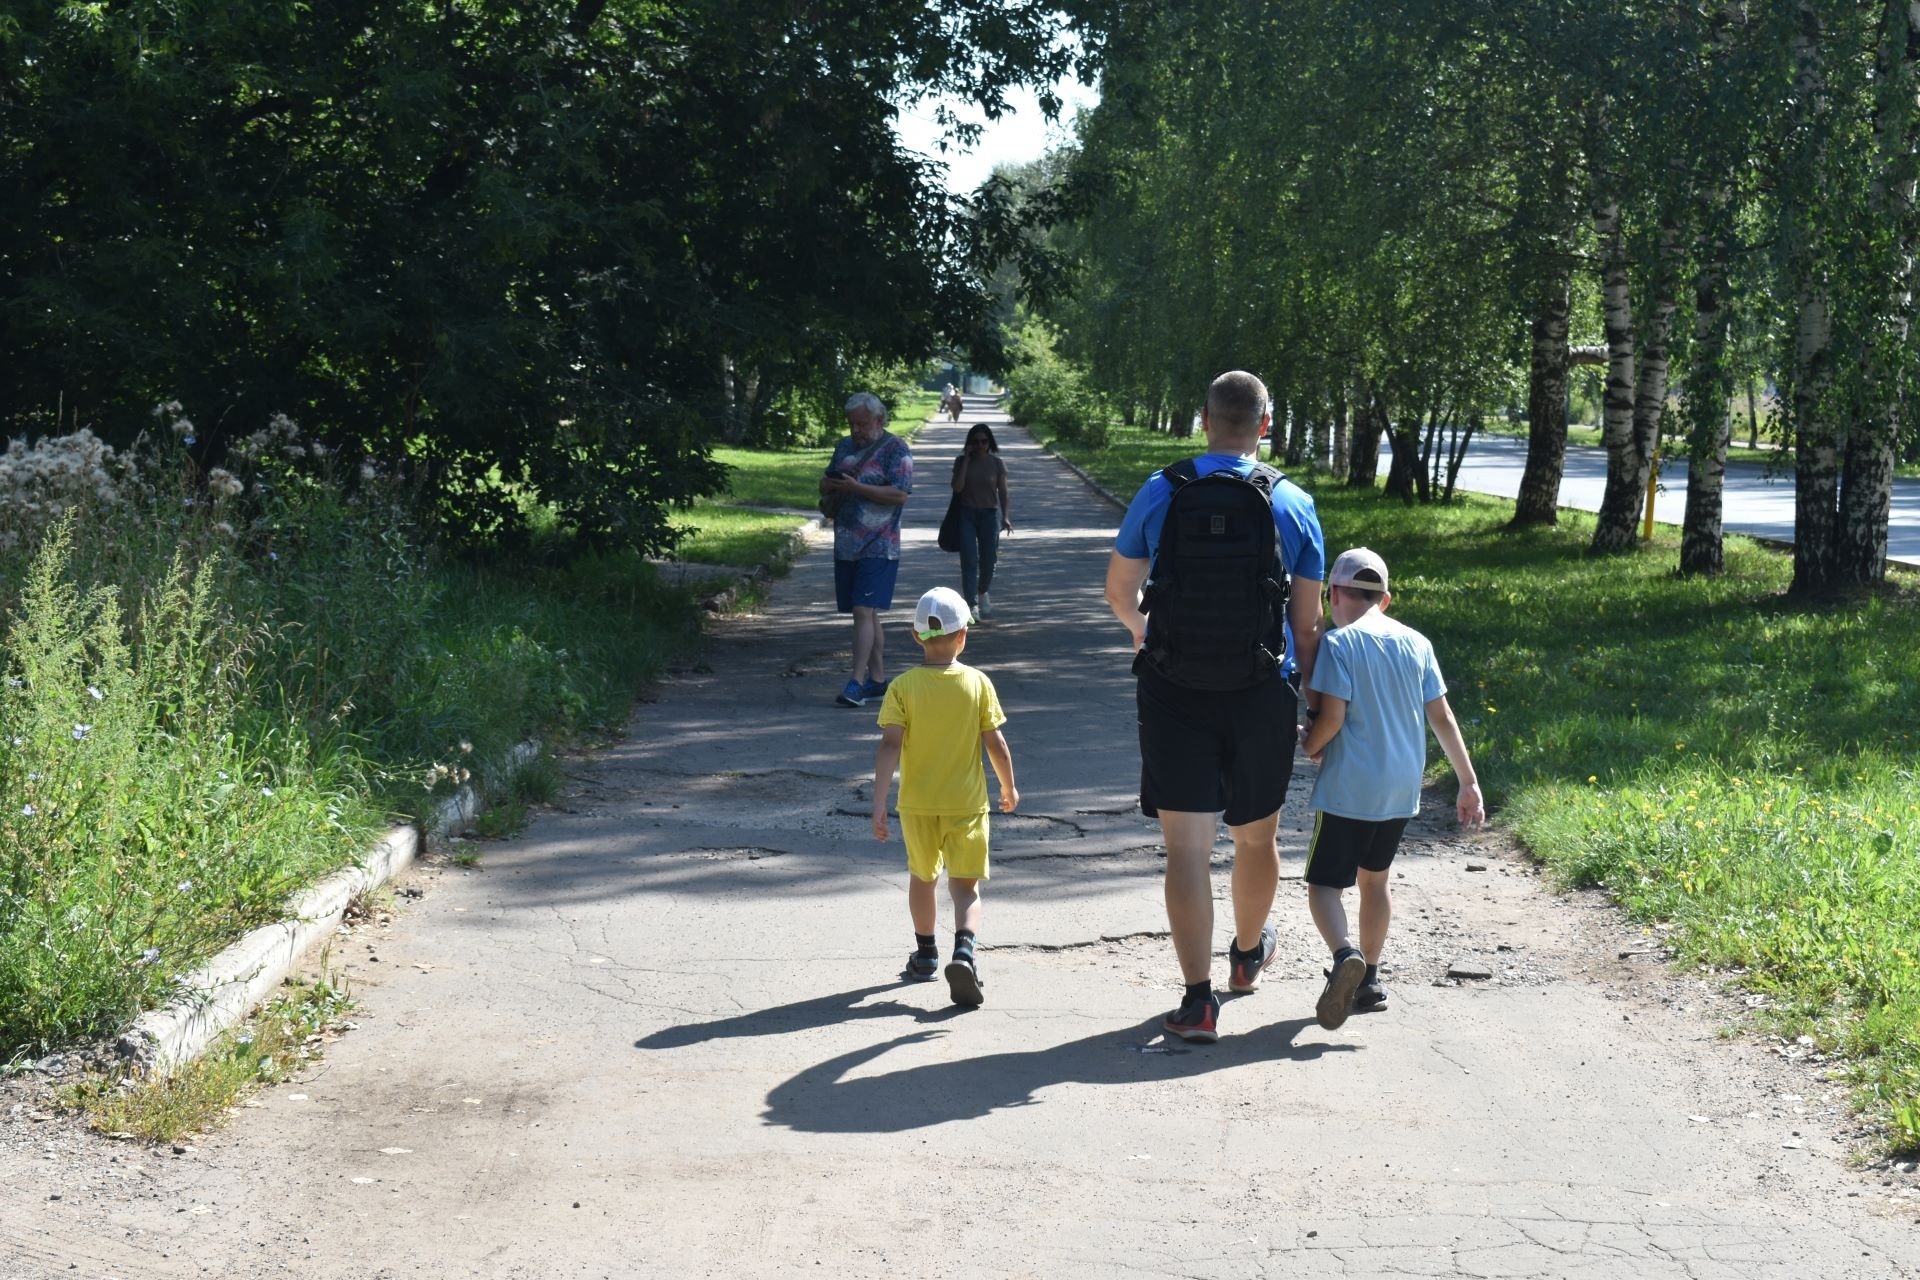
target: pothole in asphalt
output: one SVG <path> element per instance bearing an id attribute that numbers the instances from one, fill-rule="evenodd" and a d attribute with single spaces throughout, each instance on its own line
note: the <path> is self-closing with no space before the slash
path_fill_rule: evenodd
<path id="1" fill-rule="evenodd" d="M 701 847 L 658 856 L 671 858 L 675 857 L 698 861 L 739 862 L 751 862 L 784 857 L 788 851 L 760 846 L 746 846 L 733 848 Z"/>

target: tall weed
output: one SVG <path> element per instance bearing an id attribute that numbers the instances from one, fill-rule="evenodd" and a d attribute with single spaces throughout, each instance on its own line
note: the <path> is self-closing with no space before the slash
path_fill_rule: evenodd
<path id="1" fill-rule="evenodd" d="M 213 593 L 218 563 L 191 572 L 181 557 L 142 603 L 137 625 L 129 625 L 111 586 L 80 587 L 68 580 L 73 522 L 57 524 L 32 563 L 7 637 L 4 684 L 0 690 L 0 875 L 0 1048 L 39 1047 L 70 1037 L 107 1030 L 165 996 L 176 976 L 246 929 L 279 917 L 292 889 L 349 857 L 368 831 L 367 814 L 346 792 L 318 776 L 295 740 L 282 739 L 276 754 L 264 754 L 233 731 L 251 637 L 221 620 Z"/>

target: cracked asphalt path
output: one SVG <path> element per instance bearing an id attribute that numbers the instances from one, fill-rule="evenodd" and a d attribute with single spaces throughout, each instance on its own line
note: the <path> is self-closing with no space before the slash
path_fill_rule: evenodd
<path id="1" fill-rule="evenodd" d="M 636 711 L 631 738 L 576 764 L 567 798 L 516 841 L 482 846 L 482 869 L 427 872 L 427 893 L 387 930 L 341 939 L 360 1022 L 306 1078 L 270 1091 L 186 1155 L 107 1142 L 55 1121 L 0 1146 L 0 1277 L 453 1277 L 889 1275 L 1740 1277 L 1920 1275 L 1920 1195 L 1851 1166 L 1838 1087 L 1748 1041 L 1718 1035 L 1739 1002 L 1622 945 L 1620 923 L 1592 897 L 1554 897 L 1498 835 L 1463 835 L 1434 797 L 1399 861 L 1389 1010 L 1324 1033 L 1310 1018 L 1323 964 L 1296 878 L 1284 881 L 1276 911 L 1283 950 L 1259 993 L 1228 1003 L 1218 1046 L 1170 1045 L 1155 1028 L 1179 990 L 1160 903 L 1156 833 L 1132 808 L 1138 769 L 1124 639 L 1099 598 L 1115 510 L 977 401 L 1002 438 L 1019 524 L 968 657 L 996 679 L 1024 799 L 1017 819 L 995 818 L 995 875 L 985 891 L 985 1009 L 960 1013 L 943 988 L 896 981 L 909 942 L 902 847 L 874 843 L 864 821 L 875 733 L 871 712 L 835 709 L 849 627 L 831 611 L 830 555 L 807 555 L 757 616 L 722 622 L 707 661 Z M 955 578 L 957 562 L 931 545 L 961 427 L 934 426 L 921 438 L 900 597 Z M 1280 829 L 1288 875 L 1297 877 L 1307 823 L 1305 763 Z M 889 638 L 897 662 L 915 654 L 896 608 Z M 1486 968 L 1489 981 L 1447 983 L 1458 960 Z M 1331 529 L 1333 544 L 1365 541 L 1365 529 Z M 1222 895 L 1230 849 L 1215 855 Z"/>

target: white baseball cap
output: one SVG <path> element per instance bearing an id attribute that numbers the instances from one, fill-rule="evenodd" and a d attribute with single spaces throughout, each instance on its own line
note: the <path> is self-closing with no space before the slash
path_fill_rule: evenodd
<path id="1" fill-rule="evenodd" d="M 1328 575 L 1328 585 L 1371 591 L 1384 591 L 1388 589 L 1388 576 L 1386 563 L 1378 554 L 1365 547 L 1346 550 L 1337 557 Z"/>
<path id="2" fill-rule="evenodd" d="M 920 639 L 929 640 L 965 631 L 971 623 L 971 611 L 961 595 L 950 587 L 936 587 L 923 594 L 915 608 L 914 629 Z"/>

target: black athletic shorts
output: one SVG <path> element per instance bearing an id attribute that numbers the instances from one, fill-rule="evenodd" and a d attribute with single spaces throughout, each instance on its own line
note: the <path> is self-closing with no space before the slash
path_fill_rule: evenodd
<path id="1" fill-rule="evenodd" d="M 1297 695 L 1285 680 L 1276 676 L 1249 688 L 1232 691 L 1200 691 L 1177 686 L 1142 662 L 1136 665 L 1138 719 L 1142 766 L 1140 802 L 1144 814 L 1155 818 L 1159 811 L 1223 813 L 1228 826 L 1239 826 L 1274 814 L 1284 801 L 1291 776 L 1296 742 Z"/>
<path id="2" fill-rule="evenodd" d="M 1390 867 L 1410 818 L 1376 821 L 1360 820 L 1322 812 L 1316 814 L 1316 823 L 1309 845 L 1304 880 L 1311 885 L 1344 889 L 1356 884 L 1358 868 L 1383 873 Z"/>

